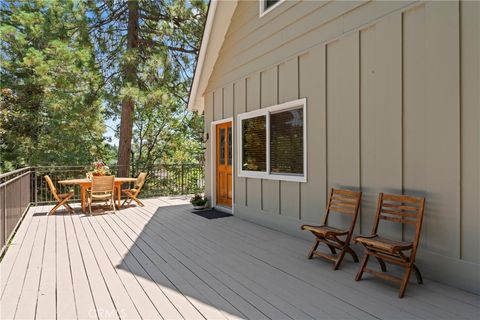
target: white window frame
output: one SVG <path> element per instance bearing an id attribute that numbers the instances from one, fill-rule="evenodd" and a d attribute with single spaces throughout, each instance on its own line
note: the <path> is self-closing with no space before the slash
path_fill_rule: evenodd
<path id="1" fill-rule="evenodd" d="M 271 11 L 275 8 L 278 7 L 281 3 L 285 1 L 286 0 L 280 0 L 275 4 L 269 8 L 267 9 L 265 9 L 266 1 L 264 0 L 259 0 L 259 15 L 260 19 L 262 17 Z"/>
<path id="2" fill-rule="evenodd" d="M 302 182 L 307 182 L 307 102 L 307 98 L 296 100 L 244 113 L 237 115 L 237 135 L 238 139 L 237 146 L 237 173 L 238 177 L 260 178 L 263 179 L 287 181 Z M 300 106 L 303 110 L 303 174 L 271 173 L 270 166 L 270 114 L 299 108 Z M 242 169 L 243 143 L 243 129 L 242 120 L 253 118 L 265 115 L 266 119 L 266 172 L 261 172 Z"/>

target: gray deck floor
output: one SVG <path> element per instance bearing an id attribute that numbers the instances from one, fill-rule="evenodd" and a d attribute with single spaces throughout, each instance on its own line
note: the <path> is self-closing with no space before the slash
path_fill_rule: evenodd
<path id="1" fill-rule="evenodd" d="M 191 214 L 185 200 L 177 198 L 147 199 L 143 208 L 133 206 L 113 214 L 84 215 L 80 213 L 45 216 L 50 207 L 34 207 L 29 210 L 0 266 L 1 270 L 1 319 L 80 319 L 103 318 L 141 319 L 400 319 L 478 319 L 480 312 L 480 300 L 478 296 L 428 280 L 422 287 L 412 282 L 404 299 L 397 299 L 397 287 L 367 276 L 360 283 L 353 280 L 358 264 L 354 264 L 347 258 L 341 271 L 332 272 L 330 263 L 319 259 L 307 260 L 305 255 L 310 243 L 233 217 L 210 220 Z"/>

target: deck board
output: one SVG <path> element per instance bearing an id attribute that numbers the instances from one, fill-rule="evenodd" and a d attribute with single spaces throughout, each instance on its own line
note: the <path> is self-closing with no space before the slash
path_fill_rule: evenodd
<path id="1" fill-rule="evenodd" d="M 38 319 L 52 319 L 56 317 L 56 307 L 57 303 L 56 294 L 56 219 L 52 218 L 42 219 L 47 221 L 47 232 L 44 245 L 45 246 L 43 254 L 43 264 L 41 270 L 41 275 L 37 295 L 35 318 Z M 41 210 L 36 211 L 39 213 L 45 212 L 48 208 L 41 207 Z"/>
<path id="2" fill-rule="evenodd" d="M 79 245 L 83 260 L 83 265 L 89 281 L 92 295 L 95 306 L 95 314 L 90 313 L 89 316 L 93 318 L 119 319 L 116 306 L 111 296 L 110 290 L 99 268 L 92 249 L 89 243 L 81 223 L 79 215 L 72 215 L 71 219 L 74 227 L 76 239 Z"/>
<path id="3" fill-rule="evenodd" d="M 32 217 L 39 208 L 40 207 L 31 207 L 25 216 L 24 220 L 19 227 L 14 238 L 12 239 L 11 243 L 8 248 L 8 255 L 5 255 L 1 263 L 0 268 L 0 298 L 2 298 L 8 281 L 10 277 L 12 269 L 14 265 L 19 253 L 25 242 L 25 238 L 32 222 Z"/>
<path id="4" fill-rule="evenodd" d="M 65 231 L 71 264 L 72 280 L 75 296 L 75 302 L 77 314 L 79 319 L 87 319 L 92 317 L 96 318 L 95 305 L 89 280 L 84 266 L 84 262 L 76 236 L 71 216 L 64 216 Z"/>
<path id="5" fill-rule="evenodd" d="M 81 224 L 87 237 L 98 266 L 109 289 L 110 294 L 114 302 L 119 316 L 126 319 L 139 319 L 140 315 L 137 310 L 135 305 L 132 300 L 131 296 L 127 289 L 122 282 L 118 274 L 117 268 L 113 265 L 111 263 L 102 245 L 90 224 L 90 217 L 85 216 L 80 218 Z M 107 314 L 113 310 L 106 310 Z"/>
<path id="6" fill-rule="evenodd" d="M 422 294 L 417 297 L 420 299 L 411 299 L 406 303 L 398 305 L 398 300 L 395 295 L 397 288 L 392 286 L 379 286 L 373 281 L 363 281 L 359 283 L 352 282 L 357 265 L 349 264 L 355 267 L 346 270 L 352 275 L 348 277 L 342 275 L 333 281 L 325 281 L 320 277 L 312 277 L 312 273 L 306 273 L 305 269 L 317 268 L 316 263 L 330 266 L 321 260 L 317 260 L 313 263 L 304 259 L 304 255 L 307 248 L 303 240 L 297 240 L 303 244 L 295 252 L 293 259 L 284 253 L 289 251 L 287 248 L 298 239 L 286 238 L 280 233 L 264 228 L 264 233 L 271 235 L 271 240 L 267 243 L 250 235 L 248 237 L 235 240 L 233 234 L 226 225 L 212 229 L 219 232 L 225 231 L 233 241 L 242 242 L 243 249 L 247 248 L 250 253 L 258 252 L 257 259 L 270 255 L 272 255 L 266 259 L 276 267 L 285 266 L 283 270 L 291 270 L 297 275 L 305 274 L 305 280 L 312 284 L 319 283 L 318 288 L 328 288 L 334 295 L 336 290 L 342 292 L 342 287 L 338 287 L 338 283 L 344 284 L 347 290 L 341 294 L 341 298 L 353 301 L 366 310 L 370 307 L 377 316 L 383 316 L 377 303 L 379 300 L 391 305 L 384 312 L 391 313 L 392 308 L 398 308 L 401 314 L 411 310 L 410 318 L 421 317 L 430 318 L 433 314 L 438 318 L 448 319 L 457 316 L 467 315 L 472 316 L 478 314 L 478 308 L 472 308 L 462 301 L 451 308 L 448 302 L 444 301 L 445 295 L 436 293 L 428 289 L 424 292 L 425 286 L 408 290 L 422 289 Z M 228 225 L 233 227 L 245 222 L 250 228 L 250 223 L 239 220 L 238 223 Z M 444 286 L 443 293 L 447 293 L 450 287 Z M 362 290 L 365 285 L 371 287 L 366 290 Z M 278 245 L 277 240 L 286 240 Z M 298 269 L 299 264 L 303 264 L 304 268 Z M 263 251 L 258 249 L 263 247 L 268 247 Z M 219 224 L 226 220 L 218 219 Z M 250 248 L 244 245 L 251 242 Z M 455 308 L 459 308 L 460 312 L 455 312 Z M 289 246 L 284 245 L 288 239 Z M 331 275 L 334 277 L 339 273 L 335 273 Z M 277 246 L 278 250 L 271 250 Z M 213 237 L 213 232 L 208 234 Z M 389 318 L 395 318 L 391 314 Z M 287 265 L 290 260 L 291 266 Z M 226 246 L 231 248 L 230 244 Z M 201 223 L 201 221 L 193 223 Z M 351 295 L 352 299 L 348 299 Z"/>
<path id="7" fill-rule="evenodd" d="M 3 295 L 1 299 L 2 302 L 1 307 L 1 319 L 13 319 L 18 305 L 25 282 L 26 275 L 32 252 L 35 238 L 39 227 L 39 219 L 34 219 L 30 225 L 27 233 L 24 239 L 13 266 L 7 283 L 6 284 Z M 8 250 L 5 257 L 6 259 L 9 253 Z"/>
<path id="8" fill-rule="evenodd" d="M 47 230 L 47 219 L 39 219 L 39 224 L 33 244 L 30 260 L 28 265 L 20 298 L 16 307 L 15 318 L 18 319 L 28 319 L 34 317 L 38 290 L 43 261 L 43 255 Z"/>
<path id="9" fill-rule="evenodd" d="M 133 206 L 116 212 L 91 216 L 78 213 L 71 215 L 60 211 L 56 216 L 46 216 L 50 206 L 31 207 L 0 265 L 1 273 L 1 319 L 269 319 L 451 319 L 476 319 L 480 314 L 480 297 L 427 279 L 421 287 L 412 282 L 404 299 L 397 299 L 397 287 L 367 277 L 358 283 L 353 280 L 358 265 L 348 260 L 339 271 L 332 272 L 331 264 L 320 259 L 306 260 L 305 253 L 311 243 L 234 217 L 210 220 L 189 213 L 190 208 L 184 197 L 164 197 L 146 200 L 144 208 Z"/>
<path id="10" fill-rule="evenodd" d="M 57 307 L 56 309 L 57 317 L 61 319 L 77 319 L 77 310 L 75 300 L 75 294 L 73 285 L 72 274 L 70 259 L 70 252 L 67 243 L 67 236 L 64 223 L 64 215 L 54 215 L 50 218 L 55 219 L 56 225 L 56 293 Z"/>

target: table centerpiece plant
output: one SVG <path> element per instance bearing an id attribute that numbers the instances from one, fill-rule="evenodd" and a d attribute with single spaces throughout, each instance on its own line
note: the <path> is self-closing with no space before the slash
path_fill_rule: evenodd
<path id="1" fill-rule="evenodd" d="M 93 176 L 103 176 L 110 175 L 111 173 L 110 168 L 106 165 L 105 165 L 103 161 L 96 161 L 98 162 L 94 162 L 92 165 L 91 171 L 87 172 L 87 177 L 90 178 Z"/>

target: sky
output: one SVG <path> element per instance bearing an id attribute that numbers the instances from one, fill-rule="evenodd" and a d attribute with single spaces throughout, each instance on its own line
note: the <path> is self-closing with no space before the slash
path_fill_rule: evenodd
<path id="1" fill-rule="evenodd" d="M 115 132 L 114 128 L 116 128 L 119 124 L 120 123 L 119 119 L 117 119 L 115 120 L 110 118 L 105 120 L 106 128 L 106 132 L 104 133 L 104 137 L 111 140 L 110 144 L 118 147 L 119 141 L 117 137 L 115 137 Z"/>

